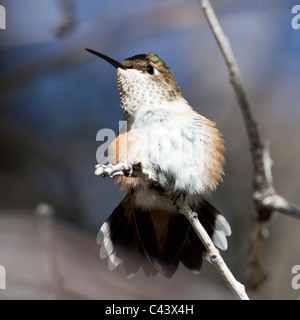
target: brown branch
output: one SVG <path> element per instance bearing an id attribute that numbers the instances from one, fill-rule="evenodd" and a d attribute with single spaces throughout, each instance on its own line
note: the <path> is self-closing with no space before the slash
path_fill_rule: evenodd
<path id="1" fill-rule="evenodd" d="M 232 50 L 229 42 L 222 29 L 209 0 L 198 0 L 201 6 L 225 60 L 230 74 L 230 81 L 232 85 L 238 101 L 244 120 L 247 132 L 253 164 L 253 198 L 255 209 L 255 220 L 253 241 L 249 262 L 247 268 L 246 276 L 255 274 L 255 277 L 248 278 L 248 285 L 253 288 L 259 284 L 264 277 L 262 269 L 260 265 L 260 255 L 263 238 L 260 231 L 265 227 L 266 223 L 271 217 L 274 212 L 279 212 L 296 218 L 300 218 L 300 208 L 292 204 L 276 193 L 273 183 L 272 172 L 271 170 L 273 161 L 272 161 L 269 150 L 269 144 L 261 142 L 256 122 L 253 117 L 242 80 L 241 73 Z"/>

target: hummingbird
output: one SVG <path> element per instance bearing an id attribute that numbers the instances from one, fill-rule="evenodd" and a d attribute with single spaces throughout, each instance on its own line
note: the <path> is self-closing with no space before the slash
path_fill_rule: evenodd
<path id="1" fill-rule="evenodd" d="M 173 74 L 163 61 L 154 53 L 137 54 L 120 62 L 91 49 L 86 50 L 111 64 L 116 70 L 116 80 L 120 98 L 120 103 L 127 126 L 110 145 L 108 163 L 96 166 L 101 170 L 101 175 L 113 177 L 127 193 L 125 197 L 103 224 L 97 236 L 97 242 L 100 246 L 100 257 L 108 260 L 108 267 L 112 272 L 118 265 L 123 264 L 127 277 L 131 279 L 141 267 L 147 276 L 153 276 L 159 273 L 170 279 L 177 270 L 180 263 L 195 273 L 199 273 L 207 251 L 186 217 L 179 213 L 179 200 L 188 205 L 191 210 L 197 214 L 199 220 L 216 246 L 223 250 L 228 248 L 226 237 L 231 234 L 231 228 L 225 217 L 211 204 L 206 199 L 222 179 L 224 163 L 224 142 L 214 123 L 198 113 L 189 105 L 175 81 Z M 133 174 L 133 170 L 140 170 L 144 175 Z M 124 175 L 125 168 L 130 168 L 129 173 Z"/>

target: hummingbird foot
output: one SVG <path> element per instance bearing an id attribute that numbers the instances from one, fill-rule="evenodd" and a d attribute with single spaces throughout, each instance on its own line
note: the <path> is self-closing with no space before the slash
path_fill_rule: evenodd
<path id="1" fill-rule="evenodd" d="M 148 181 L 150 180 L 157 183 L 158 179 L 156 173 L 150 170 L 146 169 L 142 167 L 141 163 L 129 164 L 126 162 L 120 162 L 122 163 L 114 164 L 109 164 L 105 165 L 101 164 L 97 164 L 95 167 L 96 169 L 94 174 L 99 175 L 103 177 L 109 177 L 113 178 L 117 176 L 133 177 L 140 178 L 143 180 Z"/>
<path id="2" fill-rule="evenodd" d="M 112 164 L 103 165 L 105 164 L 98 164 L 94 167 L 96 168 L 95 173 L 97 175 L 99 175 L 103 177 L 107 177 L 107 176 L 112 178 L 116 176 L 131 176 L 132 174 L 132 166 L 131 166 L 126 162 L 122 162 L 114 165 Z"/>
<path id="3" fill-rule="evenodd" d="M 143 180 L 147 181 L 151 180 L 153 182 L 158 182 L 158 177 L 154 170 L 143 168 L 141 163 L 140 162 L 132 165 L 133 173 L 132 171 L 132 176 L 141 178 Z"/>

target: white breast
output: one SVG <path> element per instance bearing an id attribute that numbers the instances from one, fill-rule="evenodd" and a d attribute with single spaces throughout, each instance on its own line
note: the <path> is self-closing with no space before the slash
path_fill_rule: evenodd
<path id="1" fill-rule="evenodd" d="M 195 118 L 191 112 L 184 108 L 180 105 L 177 109 L 174 105 L 172 109 L 163 106 L 160 111 L 151 109 L 146 110 L 137 117 L 131 127 L 130 131 L 130 135 L 134 141 L 129 151 L 129 162 L 141 162 L 143 167 L 159 172 L 160 182 L 162 186 L 171 183 L 175 191 L 183 191 L 191 195 L 198 194 L 202 194 L 206 192 L 210 183 L 209 175 L 206 174 L 210 153 L 209 144 L 209 137 L 210 133 L 207 129 L 205 124 L 200 120 Z"/>

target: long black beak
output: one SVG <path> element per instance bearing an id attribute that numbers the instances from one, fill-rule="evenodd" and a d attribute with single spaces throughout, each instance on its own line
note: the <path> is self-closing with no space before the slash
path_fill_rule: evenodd
<path id="1" fill-rule="evenodd" d="M 91 49 L 86 48 L 87 51 L 103 59 L 108 62 L 116 68 L 127 69 L 123 64 L 103 54 Z"/>

